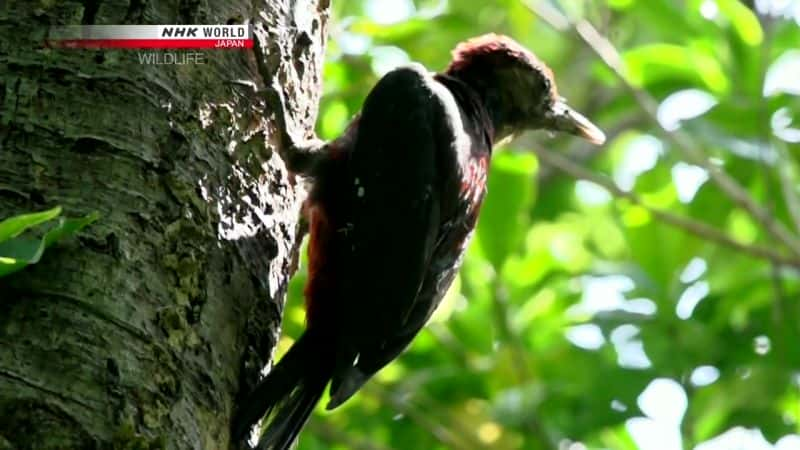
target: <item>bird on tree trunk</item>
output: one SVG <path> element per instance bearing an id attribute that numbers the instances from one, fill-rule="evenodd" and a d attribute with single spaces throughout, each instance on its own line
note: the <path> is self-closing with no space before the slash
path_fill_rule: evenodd
<path id="1" fill-rule="evenodd" d="M 432 73 L 416 63 L 385 74 L 368 95 L 359 114 L 340 137 L 330 142 L 296 140 L 288 133 L 280 87 L 269 87 L 281 136 L 281 154 L 291 172 L 307 176 L 314 182 L 305 207 L 310 229 L 308 282 L 305 288 L 307 325 L 303 334 L 239 407 L 233 422 L 233 437 L 241 440 L 264 415 L 268 423 L 257 448 L 282 450 L 290 447 L 330 382 L 330 410 L 350 398 L 371 376 L 399 355 L 430 318 L 453 280 L 478 219 L 494 144 L 524 130 L 543 129 L 571 133 L 599 145 L 606 139 L 602 131 L 573 109 L 559 96 L 551 70 L 524 47 L 508 37 L 489 34 L 458 44 L 448 67 L 441 73 Z"/>

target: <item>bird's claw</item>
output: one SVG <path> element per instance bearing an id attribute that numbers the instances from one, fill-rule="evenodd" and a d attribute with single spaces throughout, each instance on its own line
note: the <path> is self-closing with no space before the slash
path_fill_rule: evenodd
<path id="1" fill-rule="evenodd" d="M 278 152 L 289 170 L 294 173 L 305 174 L 310 174 L 320 159 L 324 157 L 323 147 L 326 143 L 315 136 L 309 139 L 297 139 L 291 132 L 286 117 L 286 104 L 280 87 L 268 86 L 264 91 L 264 100 L 273 111 L 278 129 L 280 140 L 278 147 Z"/>
<path id="2" fill-rule="evenodd" d="M 310 139 L 298 139 L 291 133 L 289 124 L 287 120 L 287 111 L 286 104 L 281 87 L 270 84 L 263 89 L 257 89 L 255 83 L 247 80 L 232 80 L 230 83 L 235 85 L 249 87 L 262 98 L 265 104 L 266 110 L 273 112 L 278 139 L 277 152 L 286 165 L 290 172 L 301 174 L 310 174 L 319 161 L 324 155 L 323 149 L 326 143 L 315 136 Z"/>

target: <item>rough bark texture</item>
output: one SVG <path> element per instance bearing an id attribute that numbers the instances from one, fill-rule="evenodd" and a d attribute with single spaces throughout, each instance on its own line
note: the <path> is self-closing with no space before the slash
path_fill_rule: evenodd
<path id="1" fill-rule="evenodd" d="M 328 5 L 326 0 L 228 1 L 175 0 L 166 2 L 85 0 L 81 2 L 6 0 L 0 8 L 0 218 L 61 205 L 69 217 L 99 210 L 101 219 L 77 237 L 46 253 L 42 262 L 0 282 L 0 449 L 114 448 L 229 449 L 229 424 L 235 401 L 254 383 L 276 340 L 284 293 L 296 259 L 299 232 L 297 219 L 304 188 L 289 178 L 274 148 L 277 143 L 272 116 L 252 90 L 227 81 L 246 80 L 262 85 L 253 50 L 204 51 L 206 65 L 141 65 L 136 51 L 49 50 L 42 48 L 48 26 L 72 24 L 220 24 L 253 22 L 267 54 L 266 69 L 278 76 L 290 105 L 291 122 L 308 131 L 314 124 L 318 100 Z"/>

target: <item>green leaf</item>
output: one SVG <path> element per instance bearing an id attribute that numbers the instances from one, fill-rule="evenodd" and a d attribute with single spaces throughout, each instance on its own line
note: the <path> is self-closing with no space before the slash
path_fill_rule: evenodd
<path id="1" fill-rule="evenodd" d="M 714 56 L 689 47 L 671 44 L 661 43 L 641 46 L 625 52 L 623 57 L 626 65 L 626 75 L 631 83 L 642 87 L 664 82 L 670 82 L 678 85 L 687 81 L 704 86 L 715 93 L 722 94 L 730 90 L 730 82 L 720 63 Z"/>
<path id="2" fill-rule="evenodd" d="M 328 105 L 323 113 L 321 121 L 321 135 L 326 138 L 333 138 L 344 131 L 350 116 L 347 106 L 343 101 L 335 101 Z"/>
<path id="3" fill-rule="evenodd" d="M 0 222 L 0 242 L 13 238 L 30 228 L 53 219 L 61 214 L 61 207 L 56 207 L 42 212 L 19 215 L 9 218 Z"/>
<path id="4" fill-rule="evenodd" d="M 731 25 L 741 40 L 748 45 L 753 46 L 760 45 L 764 37 L 762 29 L 758 19 L 752 10 L 746 6 L 739 0 L 715 0 L 721 13 L 726 16 L 731 23 Z"/>
<path id="5" fill-rule="evenodd" d="M 85 227 L 96 221 L 100 217 L 98 212 L 95 211 L 81 218 L 63 219 L 60 221 L 59 225 L 46 233 L 43 240 L 46 248 L 58 241 L 66 237 L 73 235 Z"/>
<path id="6" fill-rule="evenodd" d="M 635 0 L 608 0 L 608 4 L 610 8 L 622 10 L 630 8 L 633 4 Z"/>
<path id="7" fill-rule="evenodd" d="M 33 264 L 39 261 L 45 249 L 44 240 L 34 240 L 22 238 L 16 238 L 0 243 L 0 277 L 4 276 L 22 269 L 29 264 Z"/>
<path id="8" fill-rule="evenodd" d="M 0 277 L 8 275 L 40 261 L 45 249 L 62 239 L 73 235 L 99 218 L 99 214 L 95 211 L 81 218 L 70 219 L 60 218 L 58 224 L 47 232 L 39 239 L 34 239 L 22 237 L 15 237 L 0 243 Z M 29 214 L 24 216 L 17 216 L 2 223 L 4 224 L 13 219 L 32 216 L 35 214 Z M 43 213 L 35 213 L 40 216 L 36 219 L 41 223 L 52 218 L 41 220 Z M 61 208 L 57 207 L 47 212 L 56 211 L 60 214 Z M 25 223 L 29 224 L 33 221 L 28 219 Z"/>
<path id="9" fill-rule="evenodd" d="M 533 204 L 534 177 L 537 169 L 537 161 L 533 155 L 520 153 L 500 152 L 493 157 L 488 184 L 488 195 L 482 210 L 478 232 L 480 245 L 490 261 L 499 269 L 511 251 L 519 249 L 529 222 L 528 212 Z"/>
<path id="10" fill-rule="evenodd" d="M 384 42 L 405 39 L 410 37 L 417 36 L 425 29 L 430 26 L 429 20 L 417 18 L 393 25 L 379 24 L 366 19 L 361 19 L 354 21 L 350 27 L 350 31 L 379 39 Z"/>

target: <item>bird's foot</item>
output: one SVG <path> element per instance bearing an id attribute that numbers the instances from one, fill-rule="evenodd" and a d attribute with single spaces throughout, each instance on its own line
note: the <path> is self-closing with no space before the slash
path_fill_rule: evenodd
<path id="1" fill-rule="evenodd" d="M 249 87 L 264 100 L 266 109 L 274 114 L 275 121 L 279 140 L 277 148 L 279 154 L 290 172 L 298 174 L 311 175 L 316 167 L 326 157 L 324 149 L 327 143 L 314 135 L 310 138 L 299 139 L 294 136 L 287 121 L 287 112 L 286 103 L 280 86 L 269 85 L 264 89 L 257 89 L 254 82 L 234 80 L 232 84 Z"/>
<path id="2" fill-rule="evenodd" d="M 310 174 L 325 154 L 324 149 L 326 142 L 314 136 L 304 139 L 298 139 L 292 135 L 286 118 L 287 114 L 286 104 L 282 93 L 282 89 L 278 86 L 268 86 L 262 94 L 267 106 L 275 115 L 280 141 L 278 152 L 290 172 L 301 174 Z"/>

